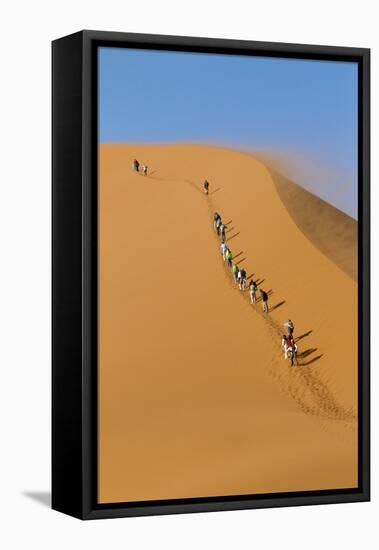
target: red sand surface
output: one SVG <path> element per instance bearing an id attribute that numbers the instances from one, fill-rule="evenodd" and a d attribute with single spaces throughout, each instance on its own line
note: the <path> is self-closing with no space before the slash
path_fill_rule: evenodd
<path id="1" fill-rule="evenodd" d="M 185 144 L 181 145 L 100 145 L 99 155 L 99 503 L 357 487 L 357 283 L 305 235 L 291 214 L 295 206 L 284 205 L 268 168 L 249 155 L 224 149 Z M 248 274 L 261 281 L 260 288 L 270 291 L 270 315 L 263 315 L 261 303 L 251 306 L 247 292 L 238 291 L 221 257 L 211 218 L 216 209 L 229 224 L 228 245 Z M 292 367 L 284 360 L 279 343 L 284 320 L 293 319 L 299 350 L 299 366 Z M 341 247 L 339 217 L 330 222 L 329 252 Z M 148 178 L 133 172 L 131 167 L 134 156 L 149 165 Z M 207 198 L 200 189 L 205 178 L 209 180 L 211 193 Z M 300 194 L 296 194 L 296 208 L 302 208 Z M 312 216 L 308 198 L 307 213 Z"/>

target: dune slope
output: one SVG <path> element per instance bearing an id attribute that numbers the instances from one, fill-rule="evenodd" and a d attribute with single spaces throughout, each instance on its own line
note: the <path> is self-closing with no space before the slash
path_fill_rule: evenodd
<path id="1" fill-rule="evenodd" d="M 271 175 L 262 163 L 248 155 L 218 148 L 183 144 L 162 146 L 100 145 L 99 160 L 99 502 L 130 501 L 352 487 L 357 485 L 357 337 L 357 284 L 311 243 L 293 220 L 279 196 Z M 217 209 L 228 224 L 228 243 L 238 261 L 270 294 L 270 315 L 263 315 L 260 304 L 251 307 L 247 296 L 235 287 L 219 253 L 219 243 L 212 228 L 212 214 Z M 280 342 L 283 321 L 290 317 L 295 323 L 299 349 L 299 367 L 290 368 L 281 355 Z M 131 171 L 133 157 L 147 163 L 152 174 L 146 178 Z M 200 188 L 205 177 L 211 182 L 211 196 L 205 197 Z M 291 242 L 294 254 L 285 243 Z"/>
<path id="2" fill-rule="evenodd" d="M 304 235 L 341 269 L 357 283 L 357 250 L 358 228 L 357 221 L 323 200 L 280 175 L 279 173 L 270 169 L 277 190 L 279 195 L 292 218 Z"/>

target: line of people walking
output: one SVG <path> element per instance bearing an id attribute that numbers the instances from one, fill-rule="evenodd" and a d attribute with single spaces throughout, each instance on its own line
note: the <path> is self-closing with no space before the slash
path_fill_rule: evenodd
<path id="1" fill-rule="evenodd" d="M 215 211 L 213 218 L 214 229 L 221 241 L 220 252 L 224 261 L 231 270 L 234 282 L 238 285 L 239 289 L 243 292 L 247 289 L 247 274 L 245 269 L 239 267 L 237 262 L 233 261 L 233 254 L 226 242 L 226 236 L 227 224 L 224 223 L 219 213 Z M 248 285 L 251 302 L 254 306 L 257 302 L 257 296 L 258 286 L 256 281 L 252 277 Z M 269 313 L 268 298 L 268 294 L 264 289 L 259 289 L 260 296 L 264 313 Z"/>
<path id="2" fill-rule="evenodd" d="M 214 228 L 217 234 L 221 239 L 221 243 L 225 243 L 227 226 L 222 220 L 220 215 L 216 212 L 214 215 Z"/>
<path id="3" fill-rule="evenodd" d="M 237 284 L 241 292 L 244 292 L 248 286 L 250 301 L 253 306 L 258 302 L 257 294 L 258 290 L 262 304 L 262 309 L 265 314 L 269 313 L 268 297 L 268 292 L 262 289 L 258 289 L 258 282 L 253 280 L 253 276 L 249 277 L 251 282 L 247 283 L 247 274 L 245 269 L 239 267 L 233 256 L 233 254 L 227 243 L 226 233 L 228 228 L 227 224 L 223 221 L 219 213 L 215 212 L 213 218 L 213 223 L 214 229 L 221 241 L 220 248 L 220 252 L 225 263 L 231 271 L 234 282 Z M 292 321 L 288 320 L 284 324 L 287 328 L 287 334 L 283 334 L 281 343 L 285 359 L 291 358 L 291 366 L 297 363 L 297 347 L 294 337 L 294 326 Z M 134 158 L 132 167 L 135 172 L 142 172 L 143 176 L 147 176 L 148 168 L 146 164 L 140 164 L 138 160 Z M 205 180 L 203 186 L 204 194 L 209 195 L 209 182 Z"/>
<path id="4" fill-rule="evenodd" d="M 247 274 L 245 269 L 239 267 L 237 262 L 233 259 L 233 254 L 227 243 L 226 235 L 227 225 L 223 221 L 219 213 L 215 212 L 213 216 L 213 223 L 214 229 L 221 241 L 220 248 L 220 253 L 225 263 L 231 270 L 234 283 L 238 285 L 240 291 L 245 292 L 247 285 Z M 282 347 L 285 359 L 291 358 L 291 366 L 297 364 L 297 345 L 294 338 L 294 326 L 293 321 L 289 320 L 284 323 L 287 329 L 287 334 L 282 335 Z M 258 289 L 258 285 L 256 281 L 251 277 L 248 286 L 250 301 L 253 306 L 257 303 L 257 294 L 258 290 L 262 304 L 262 309 L 265 314 L 269 314 L 268 293 L 263 289 Z"/>

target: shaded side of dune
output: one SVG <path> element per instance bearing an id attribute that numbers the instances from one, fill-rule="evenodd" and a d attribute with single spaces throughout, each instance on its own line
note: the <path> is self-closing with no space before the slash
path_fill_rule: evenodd
<path id="1" fill-rule="evenodd" d="M 357 263 L 357 249 L 358 227 L 357 221 L 328 203 L 283 176 L 268 166 L 280 198 L 294 222 L 308 239 L 327 257 L 345 273 L 355 281 L 357 281 L 358 272 Z"/>

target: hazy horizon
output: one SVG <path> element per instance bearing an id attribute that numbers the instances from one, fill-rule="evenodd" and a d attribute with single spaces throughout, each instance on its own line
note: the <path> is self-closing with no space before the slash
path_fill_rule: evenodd
<path id="1" fill-rule="evenodd" d="M 226 147 L 270 157 L 275 167 L 285 176 L 353 217 L 357 219 L 357 67 L 355 63 L 189 53 L 101 47 L 99 51 L 99 143 L 199 143 Z"/>

